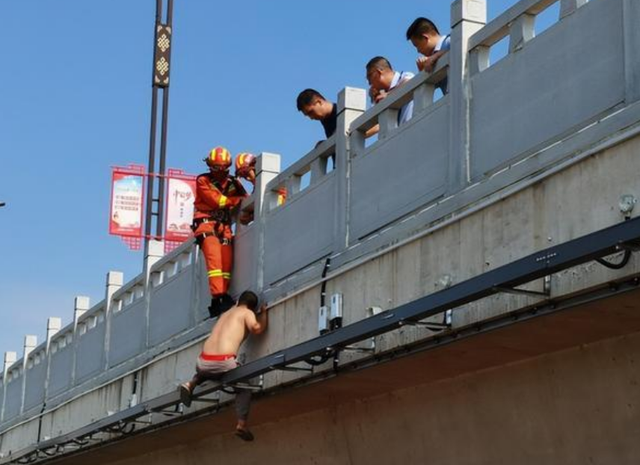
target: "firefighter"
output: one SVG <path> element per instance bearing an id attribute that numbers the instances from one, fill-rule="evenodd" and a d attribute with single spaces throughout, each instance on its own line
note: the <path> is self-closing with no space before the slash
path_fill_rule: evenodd
<path id="1" fill-rule="evenodd" d="M 236 177 L 245 179 L 255 187 L 256 175 L 256 157 L 250 153 L 245 153 L 237 154 L 235 165 L 235 173 Z M 282 186 L 277 189 L 277 206 L 283 205 L 286 202 L 287 192 L 286 188 Z"/>
<path id="2" fill-rule="evenodd" d="M 253 154 L 244 152 L 246 153 L 241 153 L 236 156 L 235 167 L 235 176 L 239 178 L 243 178 L 255 186 L 256 174 L 256 158 Z"/>
<path id="3" fill-rule="evenodd" d="M 229 174 L 229 169 L 232 163 L 232 157 L 229 151 L 222 147 L 216 147 L 210 151 L 209 155 L 204 160 L 208 166 L 210 171 L 198 176 L 196 182 L 196 195 L 194 203 L 194 217 L 192 226 L 195 238 L 204 255 L 208 274 L 209 287 L 212 298 L 209 312 L 212 319 L 233 306 L 234 301 L 228 293 L 233 261 L 233 232 L 231 228 L 232 216 L 236 208 L 247 194 L 240 182 Z"/>

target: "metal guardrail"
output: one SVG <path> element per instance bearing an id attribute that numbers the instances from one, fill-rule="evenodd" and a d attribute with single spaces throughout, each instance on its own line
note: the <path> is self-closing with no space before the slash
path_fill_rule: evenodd
<path id="1" fill-rule="evenodd" d="M 327 334 L 261 358 L 228 372 L 219 383 L 199 387 L 193 395 L 197 399 L 220 390 L 224 387 L 245 382 L 270 371 L 284 369 L 294 364 L 328 352 L 344 350 L 353 344 L 435 315 L 443 313 L 448 310 L 502 292 L 518 292 L 517 286 L 623 250 L 630 251 L 640 251 L 640 217 L 638 217 L 533 254 L 440 291 L 336 330 Z M 107 417 L 63 436 L 41 442 L 0 459 L 0 465 L 11 463 L 36 463 L 66 454 L 76 452 L 84 446 L 95 445 L 90 438 L 100 433 L 127 433 L 140 418 L 155 412 L 165 412 L 171 407 L 178 409 L 180 401 L 178 392 L 174 392 L 159 397 Z M 636 278 L 635 289 L 639 285 Z"/>

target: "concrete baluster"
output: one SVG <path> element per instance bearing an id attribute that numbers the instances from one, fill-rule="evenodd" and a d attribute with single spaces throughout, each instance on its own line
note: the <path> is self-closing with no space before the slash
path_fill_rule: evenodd
<path id="1" fill-rule="evenodd" d="M 23 351 L 22 366 L 22 382 L 21 399 L 20 414 L 24 413 L 24 405 L 26 389 L 26 376 L 27 360 L 29 356 L 37 346 L 37 336 L 33 335 L 26 335 L 24 339 Z"/>
<path id="2" fill-rule="evenodd" d="M 560 20 L 566 17 L 574 12 L 579 8 L 584 5 L 589 1 L 587 0 L 561 0 L 560 5 Z"/>
<path id="3" fill-rule="evenodd" d="M 627 105 L 640 100 L 640 27 L 638 27 L 637 21 L 640 16 L 640 1 L 636 0 L 623 0 L 623 24 L 624 32 L 625 88 L 625 100 Z"/>
<path id="4" fill-rule="evenodd" d="M 338 186 L 337 204 L 335 209 L 337 230 L 335 234 L 336 242 L 333 248 L 336 252 L 345 248 L 349 241 L 349 230 L 348 226 L 349 216 L 349 202 L 350 188 L 349 181 L 352 157 L 356 154 L 363 154 L 365 142 L 364 134 L 359 131 L 351 131 L 351 123 L 365 111 L 367 95 L 365 89 L 346 87 L 338 94 L 338 117 L 336 133 L 336 159 L 335 163 Z"/>
<path id="5" fill-rule="evenodd" d="M 74 347 L 73 352 L 72 371 L 71 376 L 71 386 L 75 385 L 76 375 L 77 352 L 79 335 L 79 330 L 78 326 L 81 316 L 89 310 L 90 306 L 90 298 L 86 296 L 76 296 L 74 300 L 73 327 L 73 343 Z"/>
<path id="6" fill-rule="evenodd" d="M 467 67 L 467 61 L 469 46 L 469 39 L 485 25 L 487 15 L 486 0 L 456 0 L 451 7 L 451 48 L 449 52 L 449 71 L 448 80 L 450 105 L 451 105 L 449 181 L 448 191 L 452 193 L 461 190 L 469 181 L 469 141 L 470 135 L 469 122 L 470 100 L 470 86 Z"/>
<path id="7" fill-rule="evenodd" d="M 104 349 L 105 357 L 105 369 L 107 369 L 109 365 L 109 354 L 111 335 L 111 324 L 113 301 L 113 295 L 123 286 L 124 276 L 122 272 L 114 271 L 107 272 L 106 280 L 105 303 L 105 345 Z"/>
<path id="8" fill-rule="evenodd" d="M 276 154 L 263 152 L 257 159 L 256 168 L 256 180 L 254 192 L 254 223 L 257 230 L 255 236 L 257 243 L 255 249 L 257 253 L 255 271 L 253 281 L 257 290 L 260 291 L 264 288 L 264 246 L 265 224 L 265 216 L 276 203 L 278 195 L 272 192 L 267 192 L 267 186 L 280 172 L 280 156 Z"/>
<path id="9" fill-rule="evenodd" d="M 521 14 L 510 26 L 509 53 L 513 53 L 523 48 L 524 45 L 535 37 L 535 16 L 530 14 Z"/>
<path id="10" fill-rule="evenodd" d="M 7 378 L 10 367 L 16 362 L 17 358 L 17 353 L 12 351 L 4 353 L 3 375 L 2 382 L 6 388 L 7 384 Z M 6 390 L 4 388 L 2 398 L 0 398 L 0 424 L 4 419 L 5 402 L 6 394 Z"/>

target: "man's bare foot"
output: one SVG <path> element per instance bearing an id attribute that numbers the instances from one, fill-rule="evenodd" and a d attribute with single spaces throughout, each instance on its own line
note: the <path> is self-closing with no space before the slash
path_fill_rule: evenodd
<path id="1" fill-rule="evenodd" d="M 253 434 L 249 431 L 246 420 L 238 420 L 236 427 L 235 435 L 241 439 L 249 442 L 254 440 Z"/>
<path id="2" fill-rule="evenodd" d="M 187 407 L 190 407 L 191 403 L 191 397 L 193 389 L 193 388 L 190 382 L 187 382 L 180 385 L 179 388 L 180 397 L 181 403 Z"/>
<path id="3" fill-rule="evenodd" d="M 250 442 L 254 440 L 254 437 L 252 433 L 248 429 L 244 428 L 237 427 L 235 433 L 236 436 L 245 441 Z"/>

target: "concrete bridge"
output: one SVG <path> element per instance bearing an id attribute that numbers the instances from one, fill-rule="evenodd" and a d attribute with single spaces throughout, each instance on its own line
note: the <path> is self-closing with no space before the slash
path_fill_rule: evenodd
<path id="1" fill-rule="evenodd" d="M 192 407 L 180 408 L 175 390 L 179 382 L 190 377 L 200 344 L 213 323 L 206 320 L 208 293 L 202 260 L 191 242 L 163 257 L 154 243 L 141 275 L 124 284 L 121 272 L 108 273 L 104 300 L 92 306 L 86 297 L 76 297 L 73 323 L 61 329 L 60 319 L 49 319 L 46 342 L 27 336 L 22 357 L 7 353 L 0 383 L 0 463 L 185 464 L 216 461 L 227 463 L 357 464 L 640 463 L 640 263 L 635 253 L 640 242 L 640 219 L 633 207 L 640 191 L 640 3 L 635 0 L 523 0 L 487 24 L 485 0 L 458 0 L 452 4 L 452 48 L 431 75 L 421 73 L 379 105 L 365 111 L 365 90 L 346 87 L 339 95 L 339 128 L 334 136 L 281 172 L 277 154 L 261 154 L 255 193 L 242 207 L 255 209 L 255 222 L 238 229 L 234 292 L 249 287 L 260 290 L 272 306 L 269 332 L 246 347 L 246 364 L 222 379 L 225 385 L 250 382 L 257 389 L 252 421 L 258 440 L 248 445 L 230 435 L 232 397 L 217 384 L 204 385 Z M 559 22 L 535 37 L 536 15 L 558 2 Z M 416 106 L 411 122 L 397 127 L 397 110 L 412 98 Z M 507 37 L 508 56 L 490 64 L 490 48 Z M 450 94 L 436 97 L 433 84 L 448 75 Z M 363 132 L 380 123 L 379 140 L 367 143 Z M 285 184 L 290 195 L 286 204 L 277 206 L 277 189 Z M 319 317 L 323 291 L 328 316 Z M 332 318 L 334 329 L 319 335 Z"/>

